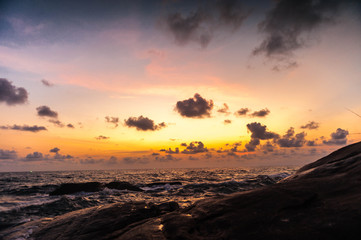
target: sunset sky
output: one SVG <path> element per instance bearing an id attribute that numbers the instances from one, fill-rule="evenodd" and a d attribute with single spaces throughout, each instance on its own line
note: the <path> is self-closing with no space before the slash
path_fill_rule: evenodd
<path id="1" fill-rule="evenodd" d="M 286 166 L 301 165 L 315 160 L 342 146 L 361 140 L 361 5 L 357 0 L 339 1 L 286 0 L 242 1 L 225 0 L 195 1 L 166 0 L 152 1 L 49 1 L 45 0 L 21 1 L 0 1 L 0 171 L 107 169 L 142 168 Z"/>

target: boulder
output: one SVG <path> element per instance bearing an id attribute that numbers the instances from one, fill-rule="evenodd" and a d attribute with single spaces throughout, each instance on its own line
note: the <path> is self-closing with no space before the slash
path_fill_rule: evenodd
<path id="1" fill-rule="evenodd" d="M 103 188 L 103 184 L 102 184 L 98 182 L 88 182 L 84 183 L 65 183 L 61 184 L 58 188 L 48 194 L 51 195 L 60 195 L 71 194 L 79 192 L 94 192 L 101 191 Z"/>

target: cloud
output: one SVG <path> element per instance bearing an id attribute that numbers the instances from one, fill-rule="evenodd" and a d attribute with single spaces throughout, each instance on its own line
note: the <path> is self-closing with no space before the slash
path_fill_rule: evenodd
<path id="1" fill-rule="evenodd" d="M 180 101 L 177 102 L 175 109 L 180 115 L 184 117 L 195 118 L 199 118 L 210 117 L 213 106 L 213 101 L 211 100 L 208 101 L 200 96 L 200 94 L 196 93 L 193 98 L 190 98 L 186 100 Z"/>
<path id="2" fill-rule="evenodd" d="M 217 2 L 216 0 L 216 5 L 219 15 L 219 21 L 225 24 L 222 26 L 228 26 L 232 28 L 232 30 L 235 30 L 239 28 L 242 24 L 244 20 L 248 17 L 249 13 L 249 12 L 244 11 L 240 3 L 240 1 L 234 0 L 218 0 Z"/>
<path id="3" fill-rule="evenodd" d="M 74 125 L 69 123 L 69 124 L 66 125 L 58 119 L 58 114 L 57 112 L 50 109 L 50 107 L 43 105 L 45 106 L 40 106 L 36 108 L 37 112 L 37 115 L 41 117 L 48 117 L 50 118 L 48 121 L 58 127 L 64 128 L 65 126 L 69 128 L 74 128 Z"/>
<path id="4" fill-rule="evenodd" d="M 242 108 L 240 109 L 236 112 L 235 113 L 236 116 L 245 116 L 250 110 L 247 108 Z"/>
<path id="5" fill-rule="evenodd" d="M 43 154 L 40 152 L 35 152 L 28 154 L 25 158 L 24 160 L 30 161 L 34 161 L 43 160 L 44 158 Z"/>
<path id="6" fill-rule="evenodd" d="M 264 54 L 268 57 L 281 56 L 289 56 L 296 50 L 303 47 L 307 44 L 307 37 L 304 35 L 309 33 L 321 25 L 327 23 L 331 23 L 335 17 L 341 1 L 337 1 L 321 0 L 317 1 L 309 0 L 299 0 L 293 1 L 285 0 L 281 0 L 276 2 L 275 6 L 267 15 L 264 21 L 259 24 L 260 31 L 265 34 L 265 38 L 261 44 L 253 52 L 253 54 Z"/>
<path id="7" fill-rule="evenodd" d="M 347 137 L 349 134 L 349 132 L 340 128 L 339 127 L 336 131 L 336 132 L 331 133 L 331 139 L 327 141 L 325 139 L 323 142 L 324 144 L 329 145 L 343 145 L 347 143 Z"/>
<path id="8" fill-rule="evenodd" d="M 63 155 L 56 153 L 53 158 L 53 159 L 58 160 L 63 160 L 70 159 L 74 158 L 74 157 L 68 154 L 67 155 Z"/>
<path id="9" fill-rule="evenodd" d="M 255 151 L 256 147 L 260 144 L 260 140 L 257 138 L 251 138 L 251 139 L 246 145 L 245 143 L 245 147 L 248 152 L 252 152 Z"/>
<path id="10" fill-rule="evenodd" d="M 149 163 L 149 159 L 148 158 L 140 157 L 124 157 L 123 159 L 123 163 L 131 165 L 136 164 L 147 164 Z"/>
<path id="11" fill-rule="evenodd" d="M 228 105 L 225 103 L 223 104 L 223 108 L 218 109 L 217 112 L 222 113 L 228 115 L 230 114 Z"/>
<path id="12" fill-rule="evenodd" d="M 61 150 L 60 149 L 56 147 L 54 148 L 49 150 L 49 152 L 56 153 L 57 153 Z"/>
<path id="13" fill-rule="evenodd" d="M 8 105 L 10 105 L 23 104 L 27 102 L 28 98 L 28 93 L 24 88 L 20 87 L 15 87 L 11 82 L 6 79 L 2 78 L 0 78 L 0 103 L 4 102 Z"/>
<path id="14" fill-rule="evenodd" d="M 146 117 L 143 117 L 142 115 L 137 118 L 135 117 L 130 117 L 126 120 L 123 121 L 125 121 L 125 125 L 129 127 L 134 127 L 138 130 L 141 131 L 145 131 L 149 130 L 153 131 L 162 129 L 162 128 L 166 127 L 166 124 L 164 122 L 157 124 L 154 123 L 154 121 Z"/>
<path id="15" fill-rule="evenodd" d="M 235 0 L 225 0 L 221 1 L 207 1 L 200 6 L 196 7 L 196 9 L 192 6 L 194 10 L 189 12 L 187 15 L 180 12 L 169 13 L 163 20 L 166 28 L 174 38 L 175 42 L 180 45 L 184 45 L 190 42 L 195 42 L 201 45 L 201 47 L 206 47 L 212 39 L 214 31 L 223 30 L 228 28 L 233 31 L 239 28 L 247 17 L 250 14 L 244 10 L 239 1 Z"/>
<path id="16" fill-rule="evenodd" d="M 266 142 L 266 143 L 261 146 L 261 150 L 262 150 L 264 154 L 266 154 L 270 152 L 274 152 L 275 148 L 275 145 L 273 144 L 269 141 Z"/>
<path id="17" fill-rule="evenodd" d="M 227 119 L 225 119 L 224 122 L 224 124 L 231 124 L 233 122 L 231 120 Z"/>
<path id="18" fill-rule="evenodd" d="M 64 127 L 65 125 L 59 120 L 51 119 L 47 120 L 51 123 L 52 123 L 57 126 L 60 127 Z"/>
<path id="19" fill-rule="evenodd" d="M 209 32 L 206 30 L 204 30 L 200 27 L 207 17 L 201 10 L 198 10 L 184 17 L 181 13 L 177 12 L 178 13 L 169 14 L 166 18 L 166 25 L 168 29 L 173 36 L 177 44 L 184 45 L 191 41 L 194 41 L 198 43 L 203 47 L 206 47 L 209 43 L 211 37 Z"/>
<path id="20" fill-rule="evenodd" d="M 4 160 L 7 159 L 5 160 L 10 159 L 16 159 L 17 157 L 17 152 L 13 150 L 6 150 L 0 149 L 0 159 Z"/>
<path id="21" fill-rule="evenodd" d="M 173 156 L 169 154 L 168 155 L 162 156 L 157 156 L 156 155 L 155 160 L 161 162 L 166 162 L 179 161 L 180 159 Z"/>
<path id="22" fill-rule="evenodd" d="M 115 128 L 118 127 L 119 123 L 119 119 L 118 117 L 114 117 L 106 116 L 105 119 L 107 123 L 115 124 L 114 125 Z"/>
<path id="23" fill-rule="evenodd" d="M 174 151 L 170 148 L 168 149 L 163 149 L 164 151 L 165 152 L 169 154 L 178 154 L 179 153 L 179 149 L 177 146 Z"/>
<path id="24" fill-rule="evenodd" d="M 265 140 L 270 139 L 274 139 L 279 138 L 279 135 L 276 133 L 271 132 L 267 131 L 267 127 L 266 126 L 256 122 L 252 122 L 254 123 L 247 124 L 247 126 L 248 130 L 252 133 L 251 136 L 251 138 L 255 138 Z"/>
<path id="25" fill-rule="evenodd" d="M 195 154 L 204 152 L 208 152 L 208 150 L 201 141 L 193 141 L 186 147 L 187 148 L 180 153 L 189 154 Z"/>
<path id="26" fill-rule="evenodd" d="M 292 126 L 283 137 L 277 140 L 277 144 L 281 147 L 287 147 L 285 148 L 296 147 L 301 147 L 307 142 L 305 138 L 306 134 L 303 132 L 299 133 L 295 135 L 294 129 Z"/>
<path id="27" fill-rule="evenodd" d="M 94 138 L 97 140 L 106 140 L 110 138 L 111 137 L 102 136 L 104 135 L 100 135 Z"/>
<path id="28" fill-rule="evenodd" d="M 252 117 L 263 117 L 267 116 L 270 112 L 267 108 L 263 109 L 262 109 L 258 111 L 255 111 L 249 115 Z"/>
<path id="29" fill-rule="evenodd" d="M 44 86 L 51 87 L 55 85 L 47 80 L 43 79 L 41 81 Z"/>
<path id="30" fill-rule="evenodd" d="M 15 130 L 22 131 L 37 132 L 47 130 L 44 126 L 39 126 L 35 125 L 31 126 L 25 125 L 21 126 L 17 125 L 12 125 L 14 126 L 0 126 L 0 129 Z"/>
<path id="31" fill-rule="evenodd" d="M 310 122 L 306 124 L 301 126 L 300 128 L 305 129 L 313 130 L 314 129 L 318 129 L 319 127 L 319 123 L 312 121 L 310 121 Z"/>
<path id="32" fill-rule="evenodd" d="M 58 113 L 50 109 L 50 107 L 46 106 L 40 106 L 36 108 L 37 112 L 37 115 L 43 117 L 57 118 L 58 117 Z"/>

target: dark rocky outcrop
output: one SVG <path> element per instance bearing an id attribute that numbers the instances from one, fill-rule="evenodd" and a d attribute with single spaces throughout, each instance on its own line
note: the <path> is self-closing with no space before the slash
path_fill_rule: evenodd
<path id="1" fill-rule="evenodd" d="M 103 184 L 102 184 L 98 182 L 88 182 L 84 183 L 64 183 L 62 184 L 56 189 L 50 193 L 48 194 L 51 195 L 58 195 L 71 194 L 79 192 L 94 192 L 101 191 L 103 188 Z"/>
<path id="2" fill-rule="evenodd" d="M 269 240 L 296 239 L 304 240 L 323 239 L 357 239 L 361 232 L 361 142 L 341 149 L 315 162 L 302 167 L 296 174 L 276 184 L 245 192 L 214 198 L 205 199 L 197 202 L 189 208 L 177 210 L 176 206 L 166 205 L 162 207 L 150 204 L 140 203 L 127 204 L 121 205 L 117 204 L 80 210 L 56 218 L 35 229 L 31 237 L 38 240 L 47 239 L 172 239 L 265 239 Z"/>
<path id="3" fill-rule="evenodd" d="M 139 191 L 144 191 L 138 187 L 127 182 L 111 182 L 107 184 L 104 186 L 110 189 L 124 190 Z"/>
<path id="4" fill-rule="evenodd" d="M 65 183 L 61 184 L 58 188 L 48 194 L 51 195 L 60 195 L 71 194 L 81 192 L 97 192 L 102 190 L 106 187 L 110 189 L 124 190 L 137 191 L 143 191 L 143 190 L 136 186 L 127 182 L 119 182 L 116 181 L 105 184 L 104 184 L 97 182 L 75 183 Z"/>

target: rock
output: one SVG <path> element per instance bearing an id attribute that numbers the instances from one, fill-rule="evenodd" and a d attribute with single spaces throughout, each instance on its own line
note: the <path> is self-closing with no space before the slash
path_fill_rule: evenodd
<path id="1" fill-rule="evenodd" d="M 110 189 L 124 190 L 139 191 L 144 191 L 138 187 L 127 182 L 111 182 L 107 184 L 104 186 Z"/>
<path id="2" fill-rule="evenodd" d="M 357 239 L 361 232 L 361 142 L 343 148 L 315 162 L 302 167 L 296 174 L 275 184 L 249 191 L 219 197 L 200 200 L 190 207 L 177 210 L 177 206 L 172 204 L 158 205 L 142 203 L 116 204 L 85 209 L 66 214 L 41 225 L 32 232 L 31 237 L 38 240 L 47 239 L 73 239 L 77 240 L 88 239 L 141 239 L 145 240 L 156 239 L 212 239 L 257 239 L 284 240 L 293 239 L 298 240 L 329 239 Z"/>
<path id="3" fill-rule="evenodd" d="M 103 184 L 102 184 L 98 182 L 89 182 L 85 183 L 64 183 L 62 184 L 56 189 L 50 193 L 48 194 L 51 195 L 58 195 L 71 194 L 79 192 L 94 192 L 101 191 L 103 188 Z"/>
<path id="4" fill-rule="evenodd" d="M 141 202 L 137 202 L 133 203 L 121 204 L 118 203 L 84 209 L 68 213 L 54 218 L 53 220 L 43 224 L 39 221 L 25 224 L 24 229 L 28 226 L 28 229 L 34 229 L 31 238 L 38 240 L 61 239 L 75 239 L 79 240 L 98 239 L 118 239 L 129 231 L 138 226 L 138 225 L 142 225 L 142 231 L 146 229 L 142 224 L 148 221 L 156 220 L 155 217 L 178 208 L 178 204 L 174 203 L 170 203 L 157 205 L 156 204 Z M 152 232 L 137 233 L 137 236 L 144 236 L 145 238 L 153 236 L 153 239 L 161 239 L 159 234 L 163 234 L 162 233 L 157 225 L 156 229 L 151 229 Z M 154 222 L 160 223 L 160 219 Z M 34 225 L 39 225 L 35 229 Z M 142 239 L 140 238 L 132 238 L 135 239 Z"/>

